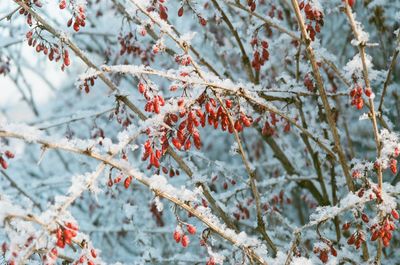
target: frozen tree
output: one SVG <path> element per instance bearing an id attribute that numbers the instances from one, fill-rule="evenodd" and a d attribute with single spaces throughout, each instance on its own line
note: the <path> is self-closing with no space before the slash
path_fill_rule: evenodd
<path id="1" fill-rule="evenodd" d="M 397 169 L 397 160 L 400 153 L 400 120 L 398 55 L 400 51 L 400 1 L 371 0 L 137 0 L 2 0 L 0 6 L 0 98 L 7 94 L 13 101 L 0 100 L 0 242 L 0 264 L 273 264 L 280 265 L 337 264 L 399 264 L 400 237 L 397 230 L 399 215 L 396 209 L 400 194 L 400 175 Z"/>

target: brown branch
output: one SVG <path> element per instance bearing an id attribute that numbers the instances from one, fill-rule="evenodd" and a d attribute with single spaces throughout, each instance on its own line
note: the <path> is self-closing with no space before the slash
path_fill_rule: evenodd
<path id="1" fill-rule="evenodd" d="M 223 20 L 224 20 L 233 36 L 237 43 L 240 49 L 242 56 L 242 63 L 244 66 L 246 70 L 248 77 L 251 82 L 255 83 L 256 79 L 255 79 L 251 64 L 248 56 L 237 31 L 232 24 L 228 17 L 220 6 L 217 0 L 212 0 L 213 5 L 217 8 L 221 15 Z"/>
<path id="2" fill-rule="evenodd" d="M 180 199 L 174 194 L 170 194 L 164 190 L 161 190 L 152 188 L 152 181 L 144 175 L 128 165 L 127 164 L 95 152 L 88 152 L 87 149 L 82 149 L 69 144 L 61 143 L 44 138 L 36 137 L 32 140 L 32 135 L 25 135 L 21 133 L 0 129 L 0 137 L 15 138 L 30 142 L 34 141 L 51 149 L 57 149 L 85 156 L 89 157 L 102 162 L 115 168 L 127 175 L 129 175 L 153 191 L 158 196 L 166 199 L 195 216 L 198 220 L 202 222 L 218 235 L 244 251 L 251 258 L 262 264 L 267 264 L 265 260 L 260 256 L 249 246 L 244 245 L 237 241 L 237 235 L 233 230 L 225 229 L 220 223 L 210 219 L 202 212 L 196 209 L 186 202 Z"/>
<path id="3" fill-rule="evenodd" d="M 29 12 L 36 21 L 40 22 L 44 28 L 50 32 L 53 36 L 60 39 L 64 43 L 88 66 L 94 69 L 99 70 L 97 66 L 86 56 L 82 50 L 68 38 L 56 30 L 39 15 L 23 2 L 16 2 L 28 12 Z M 208 188 L 204 188 L 203 191 L 206 198 L 209 202 L 211 207 L 225 222 L 230 228 L 235 229 L 235 227 L 229 217 L 215 202 L 211 195 L 208 191 Z M 117 95 L 116 99 L 122 102 L 138 116 L 142 120 L 146 120 L 147 118 L 140 110 L 137 106 L 132 103 L 126 96 Z M 180 156 L 178 156 L 174 150 L 168 147 L 167 151 L 184 171 L 190 177 L 192 177 L 193 173 Z M 100 73 L 99 76 L 102 81 L 108 86 L 111 91 L 115 92 L 119 91 L 117 87 L 104 73 Z M 204 186 L 204 183 L 199 185 Z"/>
<path id="4" fill-rule="evenodd" d="M 354 187 L 350 173 L 350 170 L 347 164 L 347 160 L 344 154 L 340 141 L 340 137 L 337 130 L 336 125 L 331 112 L 331 108 L 327 97 L 323 82 L 315 56 L 314 52 L 311 46 L 311 40 L 307 32 L 304 21 L 297 0 L 291 0 L 294 11 L 306 45 L 306 49 L 313 71 L 314 76 L 316 80 L 318 90 L 326 113 L 326 117 L 329 125 L 334 142 L 336 151 L 346 179 L 347 186 L 350 191 L 354 191 Z"/>
<path id="5" fill-rule="evenodd" d="M 384 100 L 384 98 L 386 94 L 387 88 L 389 84 L 392 73 L 395 68 L 398 55 L 399 55 L 400 49 L 400 34 L 398 34 L 397 40 L 395 45 L 395 49 L 394 49 L 391 61 L 387 74 L 382 92 L 381 98 L 379 103 L 378 112 L 379 113 L 382 115 L 382 111 Z"/>

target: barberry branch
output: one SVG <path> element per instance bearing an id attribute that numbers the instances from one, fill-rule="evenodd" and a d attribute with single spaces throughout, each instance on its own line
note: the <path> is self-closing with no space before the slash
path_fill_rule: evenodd
<path id="1" fill-rule="evenodd" d="M 351 177 L 349 168 L 340 141 L 340 137 L 337 130 L 335 121 L 333 119 L 330 106 L 323 83 L 323 81 L 316 61 L 314 52 L 311 46 L 311 40 L 307 32 L 301 12 L 297 0 L 291 0 L 294 11 L 305 42 L 306 42 L 306 49 L 313 71 L 319 93 L 326 113 L 326 118 L 328 122 L 335 145 L 335 150 L 338 155 L 338 158 L 343 170 L 348 188 L 350 191 L 354 191 L 354 185 Z"/>
<path id="2" fill-rule="evenodd" d="M 118 169 L 127 175 L 132 176 L 136 180 L 146 186 L 154 192 L 156 196 L 164 198 L 190 213 L 220 236 L 234 245 L 240 248 L 252 259 L 262 264 L 267 264 L 265 260 L 250 246 L 238 241 L 238 236 L 232 229 L 224 229 L 223 225 L 215 220 L 206 216 L 206 213 L 202 212 L 176 196 L 175 194 L 171 194 L 165 190 L 154 188 L 151 178 L 146 177 L 144 174 L 124 163 L 117 160 L 93 151 L 90 152 L 86 149 L 79 148 L 70 143 L 64 143 L 61 141 L 55 141 L 40 137 L 35 137 L 31 135 L 25 135 L 21 133 L 12 131 L 0 127 L 0 137 L 15 138 L 30 142 L 34 141 L 45 146 L 50 149 L 57 149 L 78 154 L 92 158 Z"/>

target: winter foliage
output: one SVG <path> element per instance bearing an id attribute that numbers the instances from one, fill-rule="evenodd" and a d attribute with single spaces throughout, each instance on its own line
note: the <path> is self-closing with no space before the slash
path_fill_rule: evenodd
<path id="1" fill-rule="evenodd" d="M 2 0 L 0 7 L 0 168 L 0 264 L 208 264 L 257 264 L 280 265 L 345 264 L 400 264 L 398 221 L 399 217 L 400 175 L 397 166 L 400 150 L 399 95 L 400 1 L 357 0 L 107 0 Z"/>

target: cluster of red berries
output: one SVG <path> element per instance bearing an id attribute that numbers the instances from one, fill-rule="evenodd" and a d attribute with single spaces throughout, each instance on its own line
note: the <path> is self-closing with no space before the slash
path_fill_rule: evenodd
<path id="1" fill-rule="evenodd" d="M 396 148 L 394 148 L 393 152 L 390 156 L 389 163 L 384 163 L 382 170 L 383 169 L 387 169 L 385 168 L 389 167 L 392 173 L 395 174 L 397 173 L 397 158 L 400 154 L 400 150 L 397 146 Z M 379 170 L 377 169 L 381 169 L 382 166 L 380 162 L 379 161 L 375 161 L 374 165 L 374 169 Z"/>
<path id="2" fill-rule="evenodd" d="M 307 28 L 306 28 L 310 38 L 313 42 L 315 39 L 316 33 L 320 32 L 321 28 L 324 24 L 324 20 L 323 19 L 324 17 L 322 12 L 310 4 L 310 2 L 305 3 L 303 0 L 299 5 L 300 9 L 301 10 L 305 9 L 304 10 L 306 17 L 309 21 L 307 24 Z M 315 22 L 315 26 L 313 28 L 313 22 Z"/>
<path id="3" fill-rule="evenodd" d="M 392 237 L 392 234 L 395 229 L 395 225 L 393 220 L 392 217 L 397 220 L 399 219 L 399 215 L 397 211 L 393 209 L 392 208 L 391 215 L 386 215 L 384 219 L 381 223 L 372 225 L 371 228 L 371 232 L 372 236 L 371 237 L 371 241 L 374 241 L 381 237 L 384 247 L 388 247 L 390 245 L 390 241 Z"/>
<path id="4" fill-rule="evenodd" d="M 270 116 L 270 120 L 266 120 L 262 128 L 262 134 L 265 136 L 272 136 L 275 134 L 276 130 L 277 124 L 279 121 L 280 120 L 276 118 L 276 114 L 275 113 L 271 113 Z M 290 122 L 282 118 L 280 119 L 285 122 L 283 127 L 283 131 L 286 133 L 290 131 L 291 128 L 290 123 Z"/>
<path id="5" fill-rule="evenodd" d="M 389 161 L 389 165 L 388 165 L 392 173 L 395 174 L 397 173 L 397 160 L 393 158 L 392 157 Z M 374 168 L 375 170 L 379 170 L 381 167 L 381 163 L 377 161 L 374 164 Z M 383 168 L 386 169 L 386 166 Z"/>
<path id="6" fill-rule="evenodd" d="M 134 36 L 132 32 L 130 32 L 124 36 L 120 33 L 118 37 L 118 40 L 121 46 L 120 53 L 121 56 L 125 54 L 125 53 L 130 54 L 140 54 L 141 52 L 141 50 L 139 46 L 133 44 L 132 42 L 133 36 Z"/>
<path id="7" fill-rule="evenodd" d="M 86 93 L 89 93 L 90 91 L 90 86 L 92 86 L 93 88 L 95 81 L 96 78 L 97 80 L 97 76 L 93 77 L 91 77 L 83 80 L 83 84 L 79 85 L 79 89 L 82 90 L 84 89 Z"/>
<path id="8" fill-rule="evenodd" d="M 172 168 L 172 167 L 168 169 L 167 167 L 163 166 L 162 168 L 162 172 L 167 175 L 168 174 L 171 178 L 175 176 L 179 176 L 180 175 L 180 171 L 177 169 Z"/>
<path id="9" fill-rule="evenodd" d="M 238 210 L 234 212 L 233 215 L 237 221 L 241 220 L 245 220 L 250 218 L 250 212 L 248 208 L 239 203 L 239 204 L 236 205 L 237 209 Z"/>
<path id="10" fill-rule="evenodd" d="M 58 252 L 57 248 L 52 248 L 48 253 L 42 256 L 43 265 L 52 265 L 56 264 L 56 261 L 58 257 Z"/>
<path id="11" fill-rule="evenodd" d="M 272 18 L 276 17 L 275 16 L 275 13 L 277 13 L 277 17 L 279 20 L 283 20 L 284 19 L 283 16 L 283 12 L 282 10 L 278 10 L 275 5 L 272 5 L 268 13 L 268 16 Z"/>
<path id="12" fill-rule="evenodd" d="M 229 185 L 227 181 L 226 181 L 224 182 L 223 183 L 223 189 L 226 190 L 227 190 Z M 232 178 L 229 182 L 233 185 L 236 185 L 236 181 L 233 179 Z M 215 181 L 213 178 L 212 181 Z"/>
<path id="13" fill-rule="evenodd" d="M 189 55 L 185 54 L 183 55 L 178 55 L 175 57 L 175 61 L 179 64 L 185 66 L 186 66 L 190 65 L 192 61 L 191 62 L 191 57 Z"/>
<path id="14" fill-rule="evenodd" d="M 363 231 L 359 230 L 357 230 L 348 238 L 347 243 L 349 245 L 353 245 L 357 248 L 355 249 L 359 249 L 362 243 L 366 241 L 365 236 Z"/>
<path id="15" fill-rule="evenodd" d="M 204 114 L 199 109 L 195 111 L 191 110 L 187 112 L 186 118 L 181 121 L 176 132 L 176 136 L 172 138 L 171 142 L 179 151 L 183 147 L 186 151 L 191 148 L 192 144 L 191 139 L 198 150 L 202 146 L 199 132 L 196 128 L 201 124 L 199 120 Z"/>
<path id="16" fill-rule="evenodd" d="M 115 184 L 117 184 L 121 182 L 123 178 L 123 176 L 124 175 L 120 174 L 113 180 L 110 175 L 109 178 L 107 185 L 110 187 L 111 187 Z M 133 176 L 126 176 L 123 183 L 126 190 L 127 189 L 128 189 L 133 179 Z"/>
<path id="17" fill-rule="evenodd" d="M 66 67 L 70 65 L 70 59 L 68 50 L 63 47 L 61 52 L 60 54 L 59 46 L 56 44 L 47 42 L 46 44 L 43 42 L 37 42 L 37 38 L 34 37 L 34 33 L 33 31 L 29 31 L 26 33 L 26 37 L 28 41 L 28 45 L 34 47 L 35 47 L 36 52 L 40 53 L 41 51 L 45 55 L 49 57 L 47 58 L 51 61 L 55 60 L 55 62 L 58 62 L 62 57 L 63 61 L 62 70 Z"/>
<path id="18" fill-rule="evenodd" d="M 189 236 L 183 232 L 181 227 L 179 227 L 174 231 L 173 236 L 173 237 L 177 244 L 178 243 L 182 243 L 180 244 L 184 247 L 187 247 L 189 244 L 190 243 Z M 187 232 L 192 235 L 196 234 L 196 227 L 190 224 L 187 224 L 186 227 Z"/>
<path id="19" fill-rule="evenodd" d="M 134 36 L 132 32 L 129 32 L 129 33 L 125 35 L 119 34 L 118 38 L 121 48 L 119 52 L 121 56 L 125 54 L 126 53 L 130 55 L 132 54 L 136 57 L 141 59 L 142 63 L 147 64 L 151 61 L 154 61 L 154 54 L 157 52 L 154 52 L 154 47 L 152 50 L 151 47 L 145 48 L 140 47 L 139 43 L 135 41 L 135 40 Z M 145 28 L 143 28 L 138 32 L 143 36 L 145 36 L 147 32 L 146 32 Z"/>
<path id="20" fill-rule="evenodd" d="M 73 263 L 74 265 L 85 264 L 85 261 L 87 265 L 95 265 L 95 262 L 91 259 L 96 259 L 97 255 L 97 253 L 95 249 L 91 249 L 90 252 L 90 256 L 86 255 L 86 254 L 79 257 L 80 258 Z"/>
<path id="21" fill-rule="evenodd" d="M 269 45 L 267 41 L 265 40 L 261 41 L 257 38 L 256 37 L 251 40 L 251 44 L 254 51 L 253 55 L 253 59 L 251 63 L 253 68 L 257 71 L 260 71 L 261 65 L 262 67 L 265 63 L 265 62 L 269 60 L 269 53 L 268 49 Z"/>
<path id="22" fill-rule="evenodd" d="M 355 108 L 359 109 L 359 110 L 363 108 L 364 102 L 363 97 L 362 99 L 363 91 L 363 90 L 361 86 L 357 84 L 356 84 L 354 88 L 350 91 L 350 96 L 352 100 L 351 101 L 351 105 L 357 107 Z"/>
<path id="23" fill-rule="evenodd" d="M 199 22 L 202 26 L 206 26 L 207 22 L 207 20 L 192 8 L 192 9 L 195 13 L 199 21 Z M 184 8 L 182 5 L 178 10 L 178 17 L 182 17 L 184 12 Z"/>
<path id="24" fill-rule="evenodd" d="M 66 222 L 64 226 L 61 226 L 55 231 L 57 240 L 56 245 L 61 248 L 64 248 L 66 244 L 69 245 L 73 244 L 72 243 L 72 239 L 77 236 L 78 226 L 75 224 L 70 222 Z"/>
<path id="25" fill-rule="evenodd" d="M 20 8 L 19 10 L 19 14 L 22 15 L 26 16 L 26 21 L 29 26 L 32 26 L 33 24 L 32 16 L 29 12 L 28 14 L 28 11 L 23 8 Z M 30 5 L 29 1 L 27 4 Z M 26 4 L 26 1 L 25 2 Z"/>
<path id="26" fill-rule="evenodd" d="M 67 25 L 69 28 L 72 24 L 73 26 L 73 28 L 77 33 L 80 29 L 80 27 L 85 27 L 86 23 L 86 17 L 85 10 L 83 5 L 78 5 L 75 9 L 73 15 L 73 17 L 68 20 Z"/>
<path id="27" fill-rule="evenodd" d="M 73 28 L 77 33 L 80 29 L 80 27 L 84 27 L 86 24 L 86 18 L 85 9 L 83 5 L 77 5 L 74 10 L 73 15 L 73 17 L 68 20 L 67 25 L 69 28 L 73 23 Z M 59 3 L 59 8 L 61 9 L 65 9 L 67 5 L 67 4 L 66 0 L 61 0 Z"/>
<path id="28" fill-rule="evenodd" d="M 156 95 L 152 88 L 148 86 L 141 82 L 139 82 L 138 87 L 138 91 L 144 96 L 147 101 L 147 102 L 144 109 L 148 112 L 155 112 L 153 113 L 159 114 L 160 112 L 160 108 L 165 105 L 165 101 L 163 97 L 159 95 Z"/>
<path id="29" fill-rule="evenodd" d="M 224 131 L 228 130 L 229 133 L 233 133 L 234 131 L 241 132 L 243 129 L 243 127 L 249 127 L 253 124 L 252 118 L 244 114 L 244 113 L 238 110 L 235 114 L 230 116 L 233 118 L 233 125 L 229 122 L 229 118 L 223 107 L 221 105 L 217 105 L 217 103 L 214 98 L 206 98 L 203 94 L 198 100 L 199 104 L 205 106 L 205 111 L 204 116 L 200 117 L 202 126 L 205 122 L 206 118 L 209 125 L 213 126 L 216 130 L 221 122 L 221 129 Z M 225 108 L 228 110 L 233 109 L 233 102 L 229 99 L 225 99 Z"/>
<path id="30" fill-rule="evenodd" d="M 155 150 L 154 144 L 151 143 L 150 140 L 147 140 L 144 145 L 144 152 L 142 158 L 143 161 L 149 159 L 150 165 L 149 163 L 149 168 L 151 168 L 153 166 L 157 168 L 161 167 L 160 166 L 160 162 L 159 161 L 162 155 L 163 155 L 162 150 L 156 149 Z"/>
<path id="31" fill-rule="evenodd" d="M 330 254 L 335 257 L 337 256 L 337 252 L 335 248 L 333 246 L 331 242 L 325 242 L 325 241 L 323 242 L 327 245 L 323 247 L 318 246 L 314 247 L 313 250 L 314 254 L 318 255 L 318 257 L 323 263 L 327 263 L 329 258 L 329 254 Z"/>
<path id="32" fill-rule="evenodd" d="M 8 168 L 8 164 L 5 158 L 3 157 L 6 157 L 8 159 L 12 159 L 14 158 L 14 154 L 10 151 L 8 150 L 6 151 L 5 151 L 3 155 L 0 155 L 0 164 L 3 169 L 7 169 Z"/>
<path id="33" fill-rule="evenodd" d="M 151 5 L 146 8 L 147 12 L 155 12 L 157 11 L 159 15 L 162 20 L 167 20 L 168 18 L 167 10 L 168 12 L 168 10 L 166 6 L 164 6 L 164 4 L 166 0 L 153 0 L 155 1 L 151 1 Z"/>

